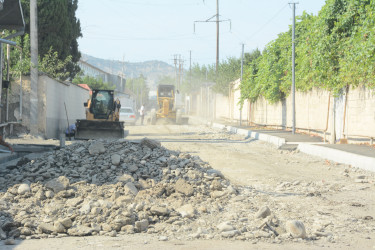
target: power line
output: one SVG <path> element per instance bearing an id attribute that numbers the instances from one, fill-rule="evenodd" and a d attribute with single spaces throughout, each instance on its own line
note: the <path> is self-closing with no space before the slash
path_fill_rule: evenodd
<path id="1" fill-rule="evenodd" d="M 288 5 L 289 4 L 285 4 L 279 11 L 276 12 L 274 16 L 273 16 L 263 25 L 255 32 L 251 35 L 249 37 L 245 36 L 246 40 L 250 40 L 252 38 L 265 28 L 268 24 L 282 12 Z"/>

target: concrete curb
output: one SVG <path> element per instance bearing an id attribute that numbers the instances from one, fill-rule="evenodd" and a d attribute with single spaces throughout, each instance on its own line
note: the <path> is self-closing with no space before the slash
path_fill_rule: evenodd
<path id="1" fill-rule="evenodd" d="M 301 152 L 312 155 L 344 164 L 348 164 L 362 169 L 370 171 L 375 172 L 375 158 L 360 155 L 348 152 L 321 146 L 314 145 L 302 143 L 298 145 L 298 148 Z"/>
<path id="2" fill-rule="evenodd" d="M 309 143 L 299 143 L 298 147 L 299 151 L 307 154 L 317 156 L 321 158 L 334 161 L 334 162 L 351 165 L 358 168 L 370 171 L 375 172 L 375 158 L 360 155 L 327 147 L 316 145 Z M 286 139 L 261 133 L 254 131 L 242 129 L 217 123 L 207 123 L 207 125 L 217 129 L 224 129 L 230 132 L 248 136 L 252 138 L 270 143 L 275 145 L 279 147 L 286 144 Z"/>
<path id="3" fill-rule="evenodd" d="M 212 128 L 223 129 L 225 129 L 230 132 L 240 134 L 246 136 L 248 136 L 252 138 L 270 143 L 275 145 L 278 147 L 282 146 L 282 145 L 286 144 L 285 138 L 282 138 L 266 134 L 261 133 L 254 131 L 243 129 L 237 128 L 232 126 L 228 126 L 221 124 L 216 123 L 212 123 Z"/>

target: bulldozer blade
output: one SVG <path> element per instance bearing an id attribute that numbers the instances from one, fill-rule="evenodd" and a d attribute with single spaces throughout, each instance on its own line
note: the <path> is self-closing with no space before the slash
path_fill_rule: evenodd
<path id="1" fill-rule="evenodd" d="M 77 120 L 76 124 L 76 128 L 75 139 L 89 140 L 90 139 L 119 139 L 124 138 L 124 122 L 106 121 L 84 120 Z"/>

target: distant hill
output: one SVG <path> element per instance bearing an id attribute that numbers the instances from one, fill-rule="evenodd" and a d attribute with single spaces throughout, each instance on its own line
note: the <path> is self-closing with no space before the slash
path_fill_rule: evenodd
<path id="1" fill-rule="evenodd" d="M 154 61 L 149 61 L 133 63 L 129 62 L 124 62 L 124 70 L 125 78 L 135 78 L 143 74 L 147 79 L 149 83 L 149 86 L 154 86 L 159 77 L 166 75 L 174 76 L 175 72 L 174 67 L 166 63 L 161 61 L 153 60 Z M 123 65 L 122 61 L 102 59 L 91 56 L 90 55 L 82 54 L 82 60 L 106 72 L 117 75 L 122 73 L 122 69 Z"/>

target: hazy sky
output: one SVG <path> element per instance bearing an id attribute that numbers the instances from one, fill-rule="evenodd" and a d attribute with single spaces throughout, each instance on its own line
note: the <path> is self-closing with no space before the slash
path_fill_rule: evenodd
<path id="1" fill-rule="evenodd" d="M 79 48 L 81 52 L 104 59 L 122 60 L 124 55 L 126 62 L 140 62 L 150 60 L 160 60 L 172 64 L 173 54 L 181 54 L 187 67 L 189 60 L 189 51 L 192 50 L 192 63 L 207 64 L 215 64 L 216 56 L 216 22 L 196 23 L 194 32 L 194 21 L 200 21 L 208 19 L 216 14 L 216 0 L 87 0 L 79 0 L 79 5 L 76 16 L 80 19 L 83 37 L 79 39 Z M 275 39 L 280 32 L 287 31 L 292 22 L 292 9 L 288 4 L 292 0 L 219 0 L 219 13 L 222 20 L 231 19 L 231 29 L 229 21 L 220 23 L 220 61 L 231 56 L 241 57 L 241 44 L 245 43 L 245 53 L 259 47 L 261 51 L 266 44 Z M 296 15 L 301 15 L 303 11 L 317 15 L 326 0 L 298 0 Z"/>

